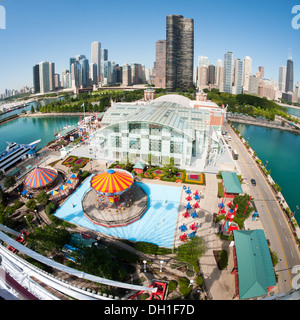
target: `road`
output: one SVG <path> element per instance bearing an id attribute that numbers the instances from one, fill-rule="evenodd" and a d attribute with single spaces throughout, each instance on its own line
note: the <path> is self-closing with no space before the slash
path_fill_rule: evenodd
<path id="1" fill-rule="evenodd" d="M 242 176 L 246 178 L 249 183 L 249 193 L 253 196 L 255 204 L 265 232 L 266 238 L 271 242 L 271 250 L 276 252 L 279 261 L 275 268 L 276 272 L 279 276 L 278 283 L 279 292 L 288 292 L 292 287 L 292 280 L 295 275 L 291 272 L 294 265 L 300 265 L 300 260 L 299 249 L 287 223 L 286 218 L 281 208 L 278 203 L 272 190 L 261 171 L 236 134 L 226 122 L 224 125 L 224 130 L 228 132 L 232 139 L 230 143 L 231 147 L 237 151 L 239 155 L 238 163 Z M 256 180 L 256 186 L 252 186 L 250 182 L 251 178 Z"/>

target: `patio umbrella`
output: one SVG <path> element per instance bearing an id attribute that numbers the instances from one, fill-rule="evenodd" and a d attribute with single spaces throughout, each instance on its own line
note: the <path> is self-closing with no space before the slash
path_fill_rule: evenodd
<path id="1" fill-rule="evenodd" d="M 188 188 L 185 192 L 188 194 L 191 194 L 193 192 L 189 189 L 191 188 L 189 186 Z"/>
<path id="2" fill-rule="evenodd" d="M 187 201 L 191 201 L 192 199 L 192 197 L 190 195 L 187 197 L 186 198 Z"/>
<path id="3" fill-rule="evenodd" d="M 196 236 L 195 232 L 193 232 L 189 234 L 189 238 L 195 238 Z"/>
<path id="4" fill-rule="evenodd" d="M 187 230 L 187 228 L 184 224 L 180 226 L 179 229 L 182 233 L 183 232 Z"/>
<path id="5" fill-rule="evenodd" d="M 187 211 L 183 214 L 184 218 L 186 218 L 190 217 L 190 213 L 189 215 L 188 211 Z"/>
<path id="6" fill-rule="evenodd" d="M 193 206 L 195 208 L 199 208 L 199 206 L 198 202 L 195 202 Z"/>
<path id="7" fill-rule="evenodd" d="M 194 211 L 191 215 L 193 219 L 194 217 L 194 219 L 198 217 L 198 213 L 197 215 L 196 211 Z"/>
<path id="8" fill-rule="evenodd" d="M 198 194 L 194 196 L 194 200 L 198 201 L 200 198 Z"/>
<path id="9" fill-rule="evenodd" d="M 198 227 L 198 225 L 196 225 L 195 221 L 190 227 L 191 230 L 195 231 Z"/>
<path id="10" fill-rule="evenodd" d="M 22 192 L 22 195 L 28 194 L 26 193 L 29 191 L 25 190 Z"/>
<path id="11" fill-rule="evenodd" d="M 184 234 L 179 237 L 179 238 L 182 242 L 186 241 L 187 237 L 186 234 Z"/>
<path id="12" fill-rule="evenodd" d="M 193 207 L 190 205 L 190 201 L 185 207 L 187 210 L 191 209 Z"/>

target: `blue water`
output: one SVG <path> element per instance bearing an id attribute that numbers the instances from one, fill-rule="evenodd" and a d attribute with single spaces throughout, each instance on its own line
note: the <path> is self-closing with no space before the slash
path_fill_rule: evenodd
<path id="1" fill-rule="evenodd" d="M 253 149 L 256 151 L 258 158 L 260 158 L 265 165 L 268 160 L 267 169 L 271 169 L 271 176 L 276 183 L 278 183 L 282 190 L 281 191 L 292 212 L 296 211 L 296 206 L 300 206 L 300 190 L 299 186 L 300 176 L 300 136 L 286 131 L 267 128 L 263 127 L 240 124 L 235 123 L 234 125 L 240 132 Z M 295 218 L 300 226 L 300 209 L 295 213 Z"/>
<path id="2" fill-rule="evenodd" d="M 55 216 L 74 224 L 108 235 L 127 240 L 148 242 L 156 244 L 161 247 L 172 248 L 181 194 L 181 188 L 141 183 L 136 183 L 144 190 L 148 197 L 148 209 L 141 219 L 125 227 L 108 228 L 94 224 L 83 215 L 82 200 L 84 196 L 90 189 L 90 184 L 91 176 L 70 196 L 56 212 Z"/>
<path id="3" fill-rule="evenodd" d="M 48 144 L 51 141 L 55 139 L 54 132 L 56 132 L 60 129 L 67 125 L 73 125 L 79 122 L 79 116 L 54 116 L 52 117 L 26 117 L 18 118 L 0 125 L 0 153 L 5 150 L 6 146 L 7 146 L 6 142 L 15 142 L 19 144 L 25 144 L 30 143 L 36 140 L 41 139 L 41 141 L 37 147 L 37 150 Z"/>
<path id="4" fill-rule="evenodd" d="M 300 108 L 297 108 L 287 107 L 288 111 L 288 113 L 294 116 L 300 117 Z"/>

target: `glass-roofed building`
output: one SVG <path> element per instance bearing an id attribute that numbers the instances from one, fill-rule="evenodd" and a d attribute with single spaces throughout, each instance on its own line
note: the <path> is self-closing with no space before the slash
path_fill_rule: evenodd
<path id="1" fill-rule="evenodd" d="M 170 158 L 174 158 L 175 165 L 184 168 L 193 168 L 201 171 L 215 159 L 216 161 L 216 156 L 224 151 L 223 140 L 221 136 L 222 116 L 222 110 L 218 108 L 213 110 L 209 107 L 205 108 L 197 108 L 192 101 L 185 97 L 177 95 L 166 95 L 149 102 L 139 103 L 115 103 L 105 113 L 102 120 L 103 127 L 95 134 L 96 141 L 102 141 L 103 149 L 103 154 L 106 159 L 122 161 L 126 162 L 128 160 L 134 163 L 140 160 L 150 164 L 164 164 L 169 163 Z"/>

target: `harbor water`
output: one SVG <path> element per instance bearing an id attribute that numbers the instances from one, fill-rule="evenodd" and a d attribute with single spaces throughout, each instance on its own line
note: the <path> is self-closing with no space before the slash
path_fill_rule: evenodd
<path id="1" fill-rule="evenodd" d="M 271 171 L 271 176 L 276 183 L 281 187 L 281 192 L 290 208 L 292 212 L 296 211 L 295 218 L 300 226 L 300 210 L 296 210 L 297 205 L 300 209 L 300 191 L 299 185 L 300 177 L 300 136 L 286 131 L 257 126 L 234 123 L 235 126 L 250 145 L 253 150 L 257 153 L 257 157 L 262 160 L 263 164 Z"/>

